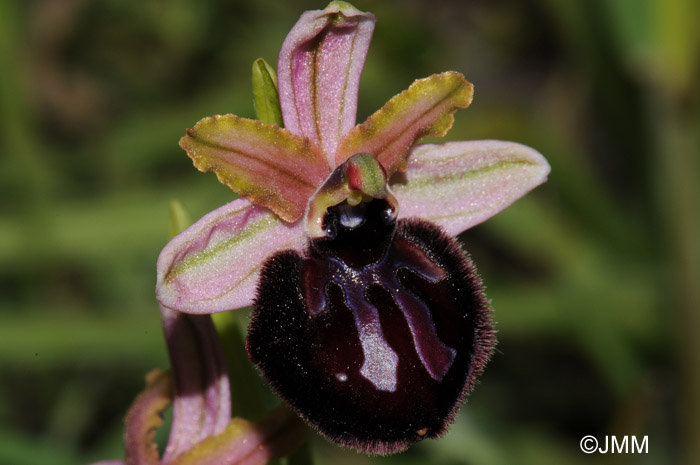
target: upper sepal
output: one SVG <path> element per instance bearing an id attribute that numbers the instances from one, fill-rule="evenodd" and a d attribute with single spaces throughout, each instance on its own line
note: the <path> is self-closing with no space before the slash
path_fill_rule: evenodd
<path id="1" fill-rule="evenodd" d="M 372 153 L 384 168 L 389 177 L 396 171 L 405 171 L 409 148 L 422 138 L 431 136 L 442 137 L 452 126 L 454 119 L 453 114 L 457 109 L 468 107 L 472 101 L 473 87 L 459 72 L 446 72 L 416 81 L 406 90 L 395 96 L 363 123 L 352 129 L 341 142 L 336 155 L 336 165 L 339 165 L 356 153 L 363 152 Z"/>
<path id="2" fill-rule="evenodd" d="M 424 218 L 440 225 L 451 235 L 455 235 L 490 218 L 510 205 L 529 191 L 545 181 L 550 171 L 550 166 L 542 155 L 534 149 L 517 143 L 491 140 L 452 142 L 441 144 L 428 144 L 418 145 L 411 150 L 408 170 L 391 180 L 392 189 L 402 208 L 399 216 Z"/>
<path id="3" fill-rule="evenodd" d="M 334 166 L 334 155 L 339 141 L 355 124 L 359 82 L 374 28 L 375 16 L 361 11 L 346 2 L 331 2 L 326 9 L 305 12 L 287 36 L 280 51 L 277 68 L 280 98 L 285 127 L 294 133 L 308 138 L 318 145 L 325 154 L 330 165 Z"/>
<path id="4" fill-rule="evenodd" d="M 307 202 L 318 186 L 329 174 L 330 168 L 317 147 L 311 142 L 273 124 L 264 124 L 259 121 L 242 118 L 230 114 L 221 116 L 214 116 L 202 119 L 180 140 L 180 145 L 187 153 L 201 172 L 214 171 L 220 181 L 242 196 L 273 211 L 285 221 L 294 222 L 302 216 Z"/>

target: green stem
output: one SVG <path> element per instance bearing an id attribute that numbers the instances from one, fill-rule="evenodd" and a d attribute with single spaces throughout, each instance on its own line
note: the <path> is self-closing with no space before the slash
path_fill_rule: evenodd
<path id="1" fill-rule="evenodd" d="M 698 134 L 698 105 L 688 105 L 667 95 L 660 98 L 652 107 L 652 115 L 657 137 L 657 164 L 659 179 L 657 195 L 660 215 L 665 225 L 666 252 L 668 256 L 670 298 L 676 309 L 676 346 L 681 373 L 682 389 L 679 411 L 681 418 L 681 436 L 684 464 L 700 464 L 700 399 L 700 320 L 700 218 L 698 214 L 700 202 L 700 168 L 698 161 L 700 142 Z"/>
<path id="2" fill-rule="evenodd" d="M 313 465 L 314 461 L 312 450 L 311 443 L 309 439 L 307 439 L 298 450 L 287 458 L 287 465 Z"/>
<path id="3" fill-rule="evenodd" d="M 212 315 L 214 323 L 220 336 L 227 363 L 229 375 L 233 408 L 232 412 L 235 417 L 241 417 L 254 421 L 260 420 L 268 411 L 268 406 L 265 400 L 265 387 L 262 379 L 249 361 L 245 349 L 245 343 L 244 328 L 242 324 L 243 316 L 233 313 L 248 314 L 244 309 L 233 312 L 225 312 Z"/>
<path id="4" fill-rule="evenodd" d="M 0 74 L 0 132 L 0 149 L 9 157 L 2 177 L 9 183 L 21 182 L 12 186 L 19 195 L 12 201 L 20 204 L 26 212 L 33 213 L 40 211 L 41 220 L 51 201 L 49 193 L 54 180 L 46 163 L 45 150 L 38 139 L 30 110 L 29 99 L 30 92 L 27 83 L 31 81 L 28 70 L 28 56 L 24 54 L 26 38 L 20 25 L 24 22 L 17 2 L 0 2 L 0 60 L 11 65 Z M 37 224 L 41 226 L 41 221 L 37 219 Z"/>

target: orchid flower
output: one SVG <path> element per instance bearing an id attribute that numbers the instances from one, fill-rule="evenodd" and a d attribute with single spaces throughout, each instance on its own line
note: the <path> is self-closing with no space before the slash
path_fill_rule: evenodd
<path id="1" fill-rule="evenodd" d="M 208 214 L 170 241 L 158 259 L 157 295 L 166 323 L 254 305 L 247 342 L 249 356 L 279 395 L 309 424 L 332 441 L 370 453 L 397 453 L 420 439 L 442 436 L 490 356 L 495 342 L 489 305 L 474 266 L 453 236 L 496 214 L 546 179 L 550 166 L 536 150 L 513 142 L 481 141 L 417 144 L 424 136 L 442 137 L 452 126 L 454 112 L 470 105 L 474 87 L 458 72 L 447 72 L 418 80 L 359 125 L 355 124 L 358 88 L 376 17 L 337 0 L 323 10 L 305 12 L 283 42 L 275 75 L 268 67 L 261 67 L 263 98 L 256 99 L 259 121 L 228 114 L 203 118 L 179 142 L 201 172 L 211 171 L 240 197 Z M 221 398 L 225 388 L 208 398 L 202 385 L 189 409 L 210 419 L 195 437 L 220 434 L 228 413 Z M 172 450 L 184 450 L 171 438 Z"/>

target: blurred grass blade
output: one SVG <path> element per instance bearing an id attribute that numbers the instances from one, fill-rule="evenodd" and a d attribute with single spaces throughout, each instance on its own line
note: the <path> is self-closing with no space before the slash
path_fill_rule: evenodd
<path id="1" fill-rule="evenodd" d="M 624 60 L 632 67 L 631 73 L 651 80 L 654 85 L 659 86 L 675 95 L 680 95 L 690 90 L 700 57 L 700 37 L 695 23 L 700 15 L 700 4 L 695 0 L 613 0 L 601 2 L 601 6 L 608 17 L 612 35 L 617 37 Z"/>
<path id="2" fill-rule="evenodd" d="M 271 123 L 283 127 L 283 123 L 278 91 L 277 86 L 277 79 L 275 70 L 262 58 L 259 58 L 254 61 L 252 69 L 252 79 L 253 97 L 254 106 L 257 119 L 264 123 Z"/>
<path id="3" fill-rule="evenodd" d="M 191 223 L 190 217 L 181 203 L 177 200 L 171 200 L 170 205 L 169 228 L 169 236 L 172 238 L 188 227 Z"/>
<path id="4" fill-rule="evenodd" d="M 310 441 L 308 439 L 299 449 L 288 457 L 286 465 L 314 465 L 314 460 Z"/>
<path id="5" fill-rule="evenodd" d="M 264 382 L 248 359 L 245 347 L 245 329 L 241 323 L 239 315 L 233 315 L 242 312 L 249 313 L 243 309 L 236 312 L 223 312 L 210 315 L 220 336 L 227 363 L 227 367 L 230 377 L 233 381 L 231 385 L 231 395 L 234 415 L 254 421 L 262 419 L 268 407 L 264 401 L 264 395 L 267 388 Z"/>

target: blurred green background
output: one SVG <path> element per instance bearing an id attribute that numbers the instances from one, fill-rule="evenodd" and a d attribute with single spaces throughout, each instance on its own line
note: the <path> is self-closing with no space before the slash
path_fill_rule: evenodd
<path id="1" fill-rule="evenodd" d="M 463 72 L 476 88 L 473 106 L 459 113 L 447 140 L 496 138 L 521 142 L 540 150 L 553 166 L 549 181 L 502 214 L 462 235 L 486 282 L 498 325 L 498 351 L 446 438 L 421 443 L 395 458 L 370 458 L 333 446 L 312 434 L 313 452 L 317 464 L 699 464 L 700 460 L 700 82 L 700 2 L 692 0 L 357 0 L 354 5 L 379 17 L 361 86 L 358 122 L 415 79 L 450 69 Z M 250 77 L 251 62 L 260 55 L 274 65 L 282 40 L 303 10 L 323 8 L 325 3 L 307 1 L 143 0 L 4 0 L 0 2 L 0 454 L 0 465 L 75 464 L 122 456 L 122 419 L 149 369 L 168 366 L 154 294 L 156 257 L 168 238 L 168 201 L 178 198 L 194 219 L 232 199 L 232 193 L 209 174 L 198 173 L 176 142 L 201 117 L 223 112 L 253 117 Z M 587 434 L 648 437 L 649 454 L 582 454 L 578 441 Z"/>

